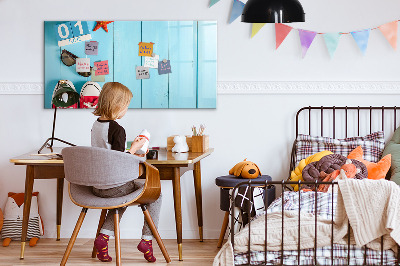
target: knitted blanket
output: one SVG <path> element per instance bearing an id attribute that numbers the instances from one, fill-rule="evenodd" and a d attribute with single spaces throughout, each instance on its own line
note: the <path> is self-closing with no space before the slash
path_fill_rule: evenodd
<path id="1" fill-rule="evenodd" d="M 393 182 L 384 179 L 378 180 L 365 179 L 363 180 L 346 179 L 338 181 L 339 189 L 335 219 L 335 230 L 347 230 L 348 220 L 352 230 L 352 238 L 358 246 L 367 245 L 370 249 L 380 250 L 381 246 L 380 236 L 384 236 L 384 249 L 393 249 L 395 252 L 396 243 L 400 243 L 400 187 Z"/>
<path id="2" fill-rule="evenodd" d="M 345 244 L 347 239 L 348 221 L 352 229 L 351 243 L 360 246 L 366 245 L 372 249 L 380 250 L 380 237 L 384 235 L 384 249 L 395 249 L 396 243 L 400 243 L 400 188 L 393 182 L 385 180 L 365 180 L 346 179 L 339 181 L 339 187 L 334 229 L 334 243 Z M 298 212 L 286 210 L 283 214 L 284 224 L 284 232 L 283 241 L 285 250 L 296 250 L 298 241 L 298 230 L 301 234 L 300 249 L 314 248 L 315 216 L 309 213 L 300 213 L 301 223 L 298 228 Z M 282 213 L 278 212 L 267 215 L 267 249 L 275 251 L 281 249 L 282 229 Z M 250 250 L 255 251 L 263 251 L 265 243 L 265 218 L 263 214 L 251 223 L 251 232 Z M 331 221 L 317 217 L 317 247 L 330 245 L 331 233 Z M 229 240 L 221 249 L 214 260 L 214 266 L 225 265 L 234 265 L 234 251 Z M 243 230 L 235 235 L 235 252 L 247 252 L 249 230 L 247 225 Z"/>

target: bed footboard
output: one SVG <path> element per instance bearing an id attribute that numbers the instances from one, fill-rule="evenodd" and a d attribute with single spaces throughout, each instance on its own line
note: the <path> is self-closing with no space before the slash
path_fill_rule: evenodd
<path id="1" fill-rule="evenodd" d="M 233 196 L 238 188 L 245 186 L 261 188 L 265 190 L 266 198 L 268 198 L 268 187 L 274 184 L 277 188 L 280 186 L 282 190 L 281 198 L 276 198 L 275 203 L 281 203 L 280 211 L 282 212 L 281 226 L 280 251 L 275 250 L 273 254 L 279 254 L 278 259 L 271 259 L 270 252 L 268 249 L 268 232 L 268 216 L 272 214 L 267 212 L 267 202 L 265 202 L 265 213 L 257 217 L 264 215 L 265 223 L 263 227 L 265 241 L 263 251 L 257 250 L 257 256 L 253 256 L 254 250 L 252 250 L 252 227 L 253 219 L 249 219 L 247 226 L 248 234 L 247 251 L 240 254 L 244 259 L 238 265 L 400 265 L 400 251 L 395 257 L 393 251 L 384 251 L 383 238 L 381 236 L 380 251 L 374 251 L 370 250 L 365 246 L 357 249 L 358 254 L 364 254 L 360 262 L 360 255 L 357 258 L 357 264 L 352 264 L 352 258 L 356 252 L 350 241 L 350 224 L 348 224 L 348 229 L 346 239 L 346 245 L 341 245 L 342 251 L 339 256 L 334 241 L 334 212 L 335 208 L 334 204 L 336 195 L 335 191 L 338 187 L 337 181 L 327 182 L 277 181 L 254 181 L 250 180 L 239 184 L 232 191 Z M 329 204 L 331 234 L 330 245 L 330 256 L 326 255 L 329 250 L 329 245 L 324 250 L 324 257 L 323 262 L 316 257 L 320 247 L 317 246 L 318 240 L 317 223 L 318 211 L 318 192 L 319 185 L 332 185 L 332 193 L 324 193 L 326 197 L 331 197 Z M 306 250 L 301 250 L 302 238 L 300 227 L 302 222 L 301 218 L 302 194 L 305 194 L 300 190 L 296 192 L 286 190 L 286 185 L 293 185 L 291 184 L 304 185 L 313 185 L 313 190 L 307 193 L 313 197 L 310 203 L 310 197 L 309 195 L 307 205 L 313 204 L 314 213 L 315 218 L 314 247 Z M 298 221 L 297 250 L 291 249 L 290 254 L 294 255 L 290 261 L 286 261 L 285 248 L 284 236 L 285 230 L 285 207 L 285 192 L 292 193 L 298 198 L 298 207 L 296 211 L 298 215 Z M 232 196 L 231 205 L 231 226 L 230 239 L 233 249 L 235 250 L 234 218 L 235 216 L 234 199 Z M 252 198 L 252 189 L 250 189 L 250 198 Z M 368 256 L 373 256 L 370 260 Z M 261 256 L 265 260 L 260 260 Z M 258 257 L 258 259 L 253 258 Z"/>

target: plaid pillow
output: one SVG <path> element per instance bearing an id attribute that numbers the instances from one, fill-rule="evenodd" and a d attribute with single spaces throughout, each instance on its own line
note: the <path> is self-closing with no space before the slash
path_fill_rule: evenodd
<path id="1" fill-rule="evenodd" d="M 363 137 L 354 137 L 342 139 L 335 139 L 327 137 L 312 136 L 308 135 L 299 134 L 296 140 L 295 156 L 295 160 L 296 166 L 303 159 L 316 153 L 324 150 L 328 150 L 334 153 L 340 154 L 347 157 L 350 152 L 358 146 L 362 147 L 364 154 L 364 159 L 371 162 L 377 162 L 380 160 L 384 147 L 384 135 L 383 131 L 379 131 L 370 134 Z"/>

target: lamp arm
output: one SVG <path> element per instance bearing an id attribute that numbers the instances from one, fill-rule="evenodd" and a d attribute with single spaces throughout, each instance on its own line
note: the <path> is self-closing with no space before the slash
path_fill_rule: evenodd
<path id="1" fill-rule="evenodd" d="M 54 147 L 53 146 L 53 143 L 55 131 L 56 117 L 57 108 L 56 105 L 54 110 L 53 125 L 52 132 L 51 141 L 50 148 Z"/>
<path id="2" fill-rule="evenodd" d="M 53 121 L 53 125 L 52 134 L 51 138 L 48 138 L 38 151 L 38 154 L 40 154 L 43 149 L 47 146 L 49 149 L 50 147 L 51 152 L 53 152 L 53 141 L 56 140 L 60 142 L 64 143 L 71 146 L 75 146 L 77 145 L 68 142 L 58 138 L 57 138 L 54 137 L 55 133 L 55 131 L 56 115 L 57 107 L 55 107 Z M 49 141 L 51 141 L 50 143 L 49 145 Z"/>

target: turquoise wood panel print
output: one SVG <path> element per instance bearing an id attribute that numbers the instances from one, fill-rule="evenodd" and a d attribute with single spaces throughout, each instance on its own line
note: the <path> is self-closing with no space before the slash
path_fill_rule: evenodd
<path id="1" fill-rule="evenodd" d="M 126 85 L 134 95 L 129 108 L 216 108 L 217 58 L 217 21 L 117 21 L 100 24 L 95 21 L 45 21 L 45 79 L 44 108 L 52 108 L 51 100 L 54 89 L 59 80 L 70 80 L 79 94 L 86 81 L 96 81 L 101 87 L 106 82 L 115 81 Z M 81 62 L 86 62 L 90 59 L 90 72 L 76 72 L 81 70 Z M 86 108 L 78 104 L 77 108 Z"/>

